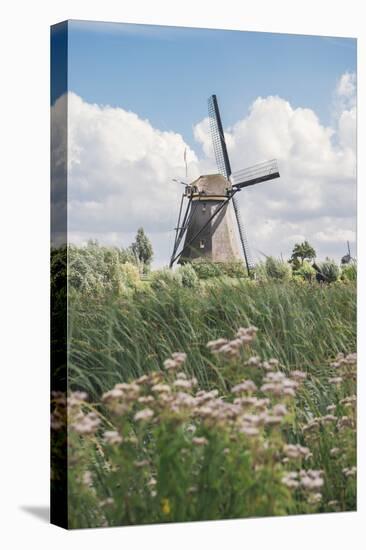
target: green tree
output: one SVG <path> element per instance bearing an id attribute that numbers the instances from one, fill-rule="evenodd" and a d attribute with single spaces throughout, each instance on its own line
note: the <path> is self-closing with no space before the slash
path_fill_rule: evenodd
<path id="1" fill-rule="evenodd" d="M 139 263 L 142 264 L 143 269 L 144 273 L 148 271 L 153 257 L 153 250 L 152 245 L 143 228 L 139 227 L 135 240 L 132 244 L 131 247 L 133 253 Z"/>
<path id="2" fill-rule="evenodd" d="M 304 241 L 303 243 L 296 243 L 293 249 L 291 257 L 292 258 L 288 261 L 293 265 L 294 269 L 298 269 L 300 264 L 302 265 L 304 262 L 304 260 L 310 260 L 316 258 L 316 253 L 314 248 L 310 245 L 308 241 Z"/>

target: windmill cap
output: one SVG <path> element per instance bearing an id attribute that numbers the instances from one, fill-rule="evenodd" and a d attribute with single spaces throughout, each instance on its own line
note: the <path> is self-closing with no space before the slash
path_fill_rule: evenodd
<path id="1" fill-rule="evenodd" d="M 196 187 L 199 193 L 203 193 L 207 195 L 212 195 L 226 197 L 227 195 L 227 189 L 231 187 L 230 181 L 220 174 L 210 174 L 208 175 L 202 175 L 194 181 L 191 185 Z"/>

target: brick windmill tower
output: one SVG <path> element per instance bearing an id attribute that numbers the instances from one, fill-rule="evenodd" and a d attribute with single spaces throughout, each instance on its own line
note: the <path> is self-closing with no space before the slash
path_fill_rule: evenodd
<path id="1" fill-rule="evenodd" d="M 174 244 L 170 264 L 171 268 L 175 262 L 184 263 L 199 258 L 214 262 L 224 262 L 242 260 L 237 235 L 238 235 L 249 275 L 253 266 L 250 258 L 248 245 L 243 224 L 241 220 L 236 194 L 244 188 L 258 183 L 280 177 L 276 160 L 267 161 L 232 173 L 229 159 L 216 95 L 212 95 L 208 100 L 210 128 L 218 172 L 219 173 L 201 176 L 190 184 L 186 184 L 181 200 Z M 237 232 L 235 227 L 234 214 L 236 220 Z"/>

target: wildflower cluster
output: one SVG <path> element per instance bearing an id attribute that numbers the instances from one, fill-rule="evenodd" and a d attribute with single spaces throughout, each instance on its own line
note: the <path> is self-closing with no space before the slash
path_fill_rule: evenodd
<path id="1" fill-rule="evenodd" d="M 211 352 L 217 354 L 221 354 L 229 358 L 235 358 L 239 357 L 242 348 L 249 345 L 255 339 L 256 335 L 258 329 L 253 326 L 246 328 L 240 327 L 236 334 L 234 339 L 230 340 L 222 338 L 208 342 L 207 345 Z"/>
<path id="2" fill-rule="evenodd" d="M 355 393 L 356 385 L 356 366 L 357 358 L 356 354 L 338 354 L 336 360 L 330 364 L 331 376 L 327 379 L 332 390 L 329 395 L 333 401 L 325 407 L 325 414 L 311 417 L 302 426 L 303 438 L 311 449 L 314 459 L 319 464 L 324 463 L 325 491 L 330 498 L 325 509 L 348 509 L 355 498 L 356 456 L 356 397 Z M 338 489 L 338 499 L 333 498 L 335 494 L 335 475 Z"/>
<path id="3" fill-rule="evenodd" d="M 100 524 L 112 524 L 221 518 L 225 508 L 228 517 L 238 517 L 312 511 L 321 507 L 328 510 L 341 509 L 346 506 L 330 488 L 333 482 L 327 467 L 323 467 L 321 434 L 324 430 L 332 436 L 328 452 L 330 460 L 339 462 L 340 474 L 345 484 L 354 479 L 356 471 L 352 457 L 345 452 L 347 437 L 355 431 L 355 395 L 341 392 L 343 381 L 337 393 L 337 402 L 328 405 L 323 416 L 308 417 L 294 437 L 295 407 L 300 388 L 308 383 L 307 373 L 295 369 L 286 374 L 276 359 L 264 360 L 257 356 L 243 357 L 242 350 L 247 350 L 256 336 L 257 328 L 239 329 L 233 340 L 219 339 L 208 343 L 208 347 L 214 355 L 230 362 L 236 361 L 236 370 L 244 374 L 222 395 L 217 388 L 209 390 L 199 387 L 197 379 L 184 371 L 187 355 L 178 351 L 164 361 L 162 370 L 146 374 L 128 383 L 119 383 L 102 395 L 101 402 L 104 416 L 88 403 L 85 393 L 75 392 L 69 396 L 67 405 L 72 445 L 70 456 L 75 465 L 75 494 L 85 491 L 96 500 Z M 347 375 L 355 366 L 355 356 L 338 356 L 336 361 L 343 380 L 352 380 Z M 65 408 L 65 399 L 57 395 L 53 422 L 56 430 L 60 422 L 59 408 Z M 93 474 L 88 453 L 97 453 L 98 475 Z M 84 453 L 78 464 L 74 454 Z"/>
<path id="4" fill-rule="evenodd" d="M 295 471 L 292 471 L 285 474 L 282 480 L 287 487 L 301 491 L 301 490 L 307 493 L 307 500 L 309 504 L 316 504 L 322 500 L 322 495 L 320 491 L 324 483 L 323 476 L 323 472 L 320 470 L 305 470 L 301 469 L 299 472 Z"/>

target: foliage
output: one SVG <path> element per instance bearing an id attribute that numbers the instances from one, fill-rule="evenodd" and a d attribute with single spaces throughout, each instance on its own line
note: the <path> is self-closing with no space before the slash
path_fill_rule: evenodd
<path id="1" fill-rule="evenodd" d="M 221 273 L 226 276 L 234 278 L 242 278 L 247 277 L 247 270 L 244 264 L 244 262 L 240 261 L 234 261 L 230 262 L 223 262 L 220 264 Z"/>
<path id="2" fill-rule="evenodd" d="M 139 268 L 134 264 L 130 262 L 127 262 L 119 266 L 119 273 L 121 280 L 122 285 L 128 288 L 135 289 L 141 288 L 141 284 L 140 273 Z"/>
<path id="3" fill-rule="evenodd" d="M 346 281 L 357 281 L 357 264 L 354 260 L 350 263 L 342 265 L 341 272 L 341 280 Z"/>
<path id="4" fill-rule="evenodd" d="M 139 227 L 135 240 L 131 245 L 131 249 L 137 260 L 137 261 L 141 263 L 143 267 L 143 272 L 145 273 L 149 270 L 150 266 L 153 256 L 153 250 L 152 245 L 149 239 L 145 233 L 143 227 Z"/>
<path id="5" fill-rule="evenodd" d="M 303 280 L 311 282 L 315 279 L 316 271 L 312 266 L 310 263 L 305 260 L 293 273 L 296 276 L 300 276 Z"/>
<path id="6" fill-rule="evenodd" d="M 291 277 L 291 268 L 287 263 L 282 260 L 270 256 L 266 258 L 263 266 L 257 268 L 257 273 L 260 279 L 263 275 L 265 279 L 269 279 L 281 281 L 288 281 Z"/>
<path id="7" fill-rule="evenodd" d="M 337 281 L 337 280 L 340 275 L 340 269 L 338 265 L 337 265 L 335 261 L 328 258 L 326 260 L 317 264 L 318 270 L 317 270 L 320 275 L 320 280 L 325 282 L 330 283 Z"/>
<path id="8" fill-rule="evenodd" d="M 196 288 L 199 284 L 199 278 L 195 270 L 190 263 L 187 263 L 179 267 L 178 272 L 180 275 L 182 280 L 182 284 L 184 287 L 191 288 Z"/>
<path id="9" fill-rule="evenodd" d="M 155 371 L 123 383 L 117 383 L 92 405 L 84 392 L 73 392 L 66 400 L 64 395 L 54 394 L 52 421 L 53 431 L 66 430 L 66 409 L 69 425 L 69 483 L 69 527 L 73 528 L 216 519 L 352 510 L 356 508 L 356 355 L 338 354 L 334 363 L 323 365 L 322 402 L 316 405 L 317 378 L 311 375 L 311 370 L 284 369 L 276 359 L 263 360 L 252 352 L 258 329 L 251 327 L 238 329 L 233 339 L 221 338 L 208 342 L 207 349 L 212 361 L 217 361 L 226 383 L 226 389 L 212 385 L 209 390 L 202 389 L 193 375 L 185 353 L 175 352 Z M 306 401 L 314 406 L 303 406 Z"/>
<path id="10" fill-rule="evenodd" d="M 168 268 L 162 268 L 164 269 L 152 271 L 150 280 L 151 282 L 151 288 L 156 291 L 182 286 L 182 275 L 179 270 L 174 271 Z"/>
<path id="11" fill-rule="evenodd" d="M 214 277 L 218 277 L 222 274 L 219 263 L 211 262 L 201 259 L 196 259 L 191 264 L 199 278 L 205 280 Z"/>
<path id="12" fill-rule="evenodd" d="M 243 262 L 242 261 L 220 262 L 210 262 L 206 260 L 202 259 L 197 259 L 190 263 L 200 279 L 207 279 L 215 277 L 225 276 L 233 278 L 243 278 L 247 276 L 247 271 Z"/>
<path id="13" fill-rule="evenodd" d="M 71 291 L 77 291 L 92 297 L 101 296 L 106 294 L 117 295 L 121 295 L 128 289 L 138 286 L 139 282 L 138 269 L 135 262 L 134 256 L 127 250 L 100 246 L 93 242 L 89 242 L 87 246 L 83 247 L 76 247 L 71 244 L 68 248 L 68 283 Z"/>
<path id="14" fill-rule="evenodd" d="M 299 368 L 305 363 L 320 365 L 339 351 L 354 350 L 356 345 L 356 287 L 354 283 L 336 286 L 310 285 L 304 281 L 299 285 L 292 282 L 239 280 L 218 278 L 203 282 L 196 292 L 184 287 L 171 269 L 151 273 L 151 285 L 146 283 L 143 290 L 117 296 L 111 301 L 109 293 L 88 296 L 80 292 L 70 296 L 68 311 L 70 348 L 69 357 L 69 376 L 73 387 L 83 387 L 93 396 L 122 380 L 126 380 L 158 368 L 165 356 L 180 348 L 190 355 L 190 368 L 201 384 L 208 388 L 212 382 L 220 383 L 220 372 L 212 362 L 203 343 L 221 334 L 226 336 L 240 324 L 255 324 L 260 330 L 260 335 L 255 345 L 257 353 L 265 357 L 277 357 L 285 365 Z M 318 374 L 321 380 L 321 369 Z"/>
<path id="15" fill-rule="evenodd" d="M 302 242 L 304 243 L 299 243 L 295 244 L 292 253 L 291 258 L 289 261 L 293 266 L 296 271 L 300 265 L 298 264 L 303 264 L 304 260 L 310 260 L 315 258 L 316 254 L 315 249 L 306 241 Z"/>

